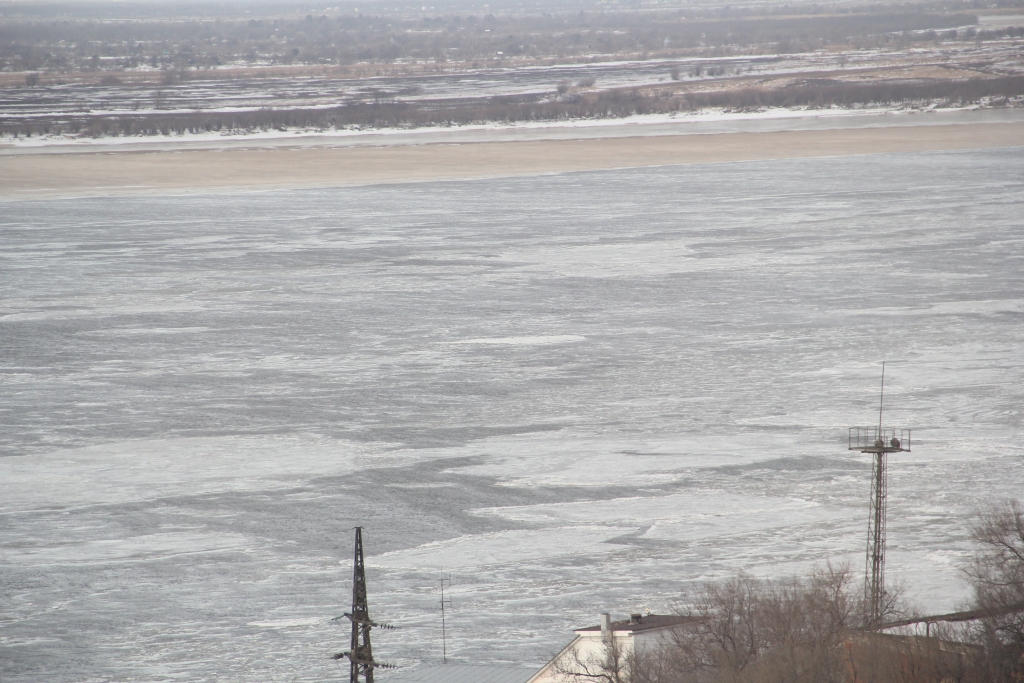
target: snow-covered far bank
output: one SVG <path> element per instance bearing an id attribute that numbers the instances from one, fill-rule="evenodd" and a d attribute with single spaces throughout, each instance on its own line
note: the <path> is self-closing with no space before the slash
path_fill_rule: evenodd
<path id="1" fill-rule="evenodd" d="M 455 132 L 443 137 L 370 136 L 393 144 L 287 145 L 181 148 L 170 145 L 135 154 L 99 148 L 76 154 L 23 152 L 8 154 L 0 168 L 0 196 L 6 201 L 44 198 L 149 194 L 202 194 L 277 189 L 430 182 L 556 174 L 568 172 L 805 157 L 820 157 L 1024 146 L 1024 126 L 1021 121 L 971 120 L 978 112 L 960 112 L 960 118 L 935 120 L 933 125 L 885 125 L 893 116 L 860 119 L 860 126 L 838 127 L 826 120 L 779 119 L 708 122 L 678 133 L 685 124 L 669 123 L 615 127 L 585 126 L 576 128 L 499 131 L 488 130 Z M 572 263 L 587 259 L 596 273 L 630 272 L 629 249 L 604 244 L 560 253 Z M 690 253 L 688 244 L 673 244 L 681 257 Z M 793 121 L 811 124 L 796 130 L 786 124 Z M 665 263 L 658 266 L 673 269 L 679 264 Z"/>
<path id="2" fill-rule="evenodd" d="M 402 128 L 353 128 L 337 130 L 304 129 L 209 132 L 177 135 L 88 137 L 56 135 L 0 137 L 0 154 L 137 151 L 171 151 L 176 150 L 380 146 L 567 139 L 585 139 L 750 132 L 763 132 L 983 123 L 1024 122 L 1024 107 L 940 107 L 921 106 L 859 108 L 767 108 L 754 111 L 708 110 L 667 114 L 636 115 L 618 118 L 478 124 L 442 127 Z"/>

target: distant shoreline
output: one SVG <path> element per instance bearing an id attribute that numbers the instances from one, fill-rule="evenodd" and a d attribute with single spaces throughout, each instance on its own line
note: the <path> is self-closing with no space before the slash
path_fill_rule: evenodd
<path id="1" fill-rule="evenodd" d="M 552 139 L 486 141 L 476 134 L 461 141 L 457 132 L 441 142 L 421 144 L 284 148 L 273 146 L 239 149 L 175 149 L 173 145 L 157 151 L 83 149 L 79 152 L 0 155 L 0 198 L 6 200 L 138 194 L 171 194 L 441 181 L 720 162 L 1024 146 L 1024 121 L 1015 122 L 906 125 L 827 129 L 645 135 L 642 131 L 608 130 L 608 136 L 569 136 Z"/>

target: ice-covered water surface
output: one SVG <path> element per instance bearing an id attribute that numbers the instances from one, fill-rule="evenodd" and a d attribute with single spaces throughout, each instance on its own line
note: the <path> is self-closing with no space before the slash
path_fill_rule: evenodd
<path id="1" fill-rule="evenodd" d="M 0 674 L 7 680 L 326 680 L 340 673 L 328 655 L 346 649 L 347 631 L 328 620 L 348 608 L 352 525 L 365 526 L 373 615 L 403 627 L 374 639 L 380 658 L 406 665 L 440 657 L 437 583 L 442 568 L 454 576 L 448 651 L 464 661 L 539 663 L 598 612 L 666 608 L 690 582 L 742 568 L 763 576 L 801 570 L 828 558 L 860 564 L 866 528 L 867 460 L 846 450 L 845 427 L 876 420 L 879 362 L 888 359 L 887 423 L 915 428 L 914 451 L 890 461 L 889 576 L 907 581 L 924 609 L 949 609 L 965 596 L 954 570 L 967 551 L 966 515 L 985 500 L 1024 492 L 1020 409 L 1024 385 L 1024 162 L 1020 148 L 987 151 L 758 162 L 352 189 L 6 203 L 0 213 L 2 384 L 0 487 Z"/>

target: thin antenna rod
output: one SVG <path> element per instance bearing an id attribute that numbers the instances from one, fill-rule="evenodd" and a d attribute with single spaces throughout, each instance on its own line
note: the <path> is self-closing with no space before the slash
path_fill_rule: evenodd
<path id="1" fill-rule="evenodd" d="M 450 575 L 446 578 L 442 568 L 441 579 L 441 602 L 442 635 L 443 657 L 443 663 L 447 663 L 446 640 L 446 621 L 445 617 L 446 605 L 450 608 L 452 607 L 452 603 L 451 598 L 445 599 L 444 592 L 445 582 L 447 581 L 450 586 L 451 584 L 451 580 Z"/>
<path id="2" fill-rule="evenodd" d="M 880 397 L 879 420 L 879 438 L 881 438 L 882 428 L 882 415 L 884 395 L 884 383 L 885 361 L 883 361 L 882 366 L 882 373 L 881 384 Z"/>
<path id="3" fill-rule="evenodd" d="M 442 629 L 443 655 L 443 663 L 446 663 L 446 636 L 445 613 L 444 584 L 444 576 L 442 571 L 441 584 L 441 607 Z"/>

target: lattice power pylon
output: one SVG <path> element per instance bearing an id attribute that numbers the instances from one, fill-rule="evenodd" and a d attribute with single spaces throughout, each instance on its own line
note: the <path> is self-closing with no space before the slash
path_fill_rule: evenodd
<path id="1" fill-rule="evenodd" d="M 371 628 L 393 629 L 391 625 L 373 622 L 369 615 L 362 541 L 362 527 L 356 527 L 354 561 L 352 611 L 334 619 L 348 618 L 352 623 L 351 650 L 334 655 L 334 659 L 348 658 L 350 662 L 350 683 L 373 683 L 374 668 L 394 668 L 390 665 L 377 662 L 373 659 L 370 635 Z"/>
<path id="2" fill-rule="evenodd" d="M 877 427 L 854 427 L 849 429 L 849 449 L 873 454 L 872 484 L 869 511 L 864 594 L 867 610 L 868 626 L 877 624 L 883 615 L 886 592 L 884 582 L 886 527 L 887 481 L 887 454 L 895 452 L 910 452 L 911 434 L 909 429 L 900 429 L 898 437 L 895 428 L 884 428 L 882 421 L 882 408 L 884 396 L 884 361 L 880 397 L 879 422 Z"/>

